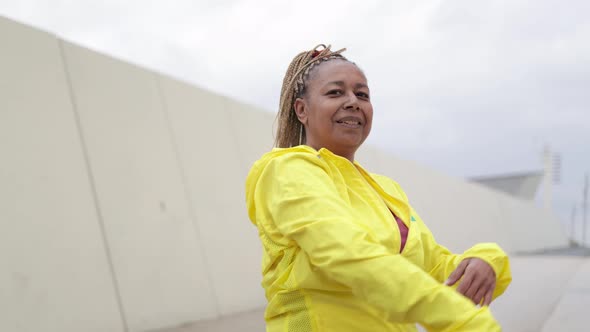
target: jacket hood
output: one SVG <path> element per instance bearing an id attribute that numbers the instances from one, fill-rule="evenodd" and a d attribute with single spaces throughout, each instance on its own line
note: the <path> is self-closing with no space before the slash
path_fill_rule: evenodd
<path id="1" fill-rule="evenodd" d="M 256 191 L 258 180 L 270 162 L 287 154 L 294 153 L 305 153 L 316 154 L 319 152 L 311 147 L 303 145 L 289 148 L 275 148 L 271 151 L 265 154 L 257 161 L 254 164 L 250 170 L 246 180 L 246 203 L 249 217 L 252 223 L 256 225 L 256 209 L 254 196 Z"/>

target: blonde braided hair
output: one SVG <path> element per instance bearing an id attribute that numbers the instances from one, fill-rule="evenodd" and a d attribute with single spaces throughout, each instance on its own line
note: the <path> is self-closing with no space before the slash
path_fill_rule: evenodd
<path id="1" fill-rule="evenodd" d="M 311 50 L 299 53 L 291 62 L 284 77 L 280 97 L 279 111 L 277 117 L 277 134 L 275 140 L 275 146 L 281 148 L 287 148 L 305 143 L 305 132 L 303 124 L 299 120 L 294 109 L 295 100 L 301 97 L 305 94 L 309 75 L 313 68 L 324 62 L 334 59 L 348 60 L 343 56 L 340 53 L 346 50 L 345 48 L 335 51 L 330 50 L 331 45 L 319 44 Z"/>

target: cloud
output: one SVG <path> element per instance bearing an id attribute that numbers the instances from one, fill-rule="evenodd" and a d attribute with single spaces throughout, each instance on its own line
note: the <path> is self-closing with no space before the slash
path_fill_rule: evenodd
<path id="1" fill-rule="evenodd" d="M 444 142 L 450 149 L 454 145 L 472 144 L 475 148 L 482 140 L 492 142 L 499 136 L 538 135 L 551 137 L 550 131 L 556 124 L 562 126 L 586 126 L 580 122 L 581 117 L 587 119 L 588 95 L 585 91 L 589 81 L 590 56 L 586 40 L 590 34 L 587 20 L 566 20 L 560 16 L 548 21 L 555 13 L 550 10 L 551 6 L 538 6 L 536 2 L 497 2 L 489 3 L 456 1 L 441 3 L 439 7 L 426 13 L 421 30 L 409 56 L 403 52 L 383 53 L 380 60 L 386 58 L 395 59 L 385 68 L 376 85 L 392 87 L 376 103 L 383 109 L 382 124 L 376 130 L 386 132 L 383 127 L 395 121 L 407 122 L 409 126 L 440 134 L 442 140 L 432 140 L 433 147 L 440 148 Z M 579 8 L 569 5 L 570 11 L 562 14 L 570 18 Z M 534 22 L 543 22 L 538 28 Z M 532 12 L 524 9 L 536 9 Z"/>

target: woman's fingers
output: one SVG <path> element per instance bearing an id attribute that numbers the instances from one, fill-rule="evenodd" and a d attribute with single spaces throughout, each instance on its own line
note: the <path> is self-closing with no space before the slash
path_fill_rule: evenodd
<path id="1" fill-rule="evenodd" d="M 471 299 L 480 286 L 479 282 L 476 279 L 474 274 L 468 269 L 466 269 L 466 271 L 457 289 L 458 292 Z"/>
<path id="2" fill-rule="evenodd" d="M 450 276 L 445 284 L 450 285 L 456 284 L 457 280 L 462 280 L 457 288 L 457 291 L 473 301 L 476 304 L 482 304 L 487 305 L 491 304 L 493 292 L 495 288 L 495 273 L 489 264 L 482 260 L 477 258 L 473 258 L 463 260 Z"/>
<path id="3" fill-rule="evenodd" d="M 495 280 L 494 282 L 484 297 L 483 305 L 488 306 L 491 304 L 493 298 L 493 294 L 495 290 Z"/>
<path id="4" fill-rule="evenodd" d="M 479 289 L 471 299 L 475 304 L 481 304 L 485 296 L 489 291 L 489 287 L 483 286 L 485 287 L 480 287 Z"/>
<path id="5" fill-rule="evenodd" d="M 445 285 L 451 286 L 455 284 L 457 281 L 461 279 L 470 260 L 471 259 L 466 259 L 462 261 L 461 261 L 457 268 L 453 271 L 449 277 L 445 282 Z"/>

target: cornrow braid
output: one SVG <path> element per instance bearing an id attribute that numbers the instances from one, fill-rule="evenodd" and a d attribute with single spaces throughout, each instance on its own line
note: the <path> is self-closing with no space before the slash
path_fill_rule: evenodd
<path id="1" fill-rule="evenodd" d="M 291 62 L 284 77 L 280 97 L 279 111 L 277 117 L 277 134 L 275 140 L 275 146 L 281 148 L 287 148 L 305 143 L 305 132 L 303 124 L 299 120 L 294 109 L 295 100 L 304 96 L 306 91 L 308 78 L 313 69 L 322 63 L 334 59 L 348 60 L 343 56 L 340 53 L 346 50 L 345 48 L 335 51 L 330 50 L 331 45 L 319 44 L 311 50 L 299 53 Z"/>

